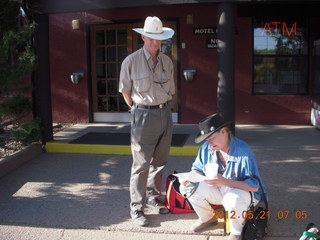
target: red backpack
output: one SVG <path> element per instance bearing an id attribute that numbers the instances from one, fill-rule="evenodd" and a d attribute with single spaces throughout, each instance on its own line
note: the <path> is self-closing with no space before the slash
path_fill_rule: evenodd
<path id="1" fill-rule="evenodd" d="M 173 175 L 169 175 L 167 178 L 166 183 L 166 206 L 169 211 L 174 214 L 186 213 L 190 213 L 195 212 L 192 205 L 191 204 L 186 197 L 181 194 L 179 189 L 180 185 L 180 183 L 177 177 Z M 224 207 L 221 205 L 211 205 L 212 209 L 218 209 Z"/>
<path id="2" fill-rule="evenodd" d="M 195 212 L 191 204 L 186 197 L 181 194 L 179 189 L 180 185 L 180 183 L 177 177 L 173 175 L 169 175 L 167 178 L 166 183 L 166 206 L 169 211 L 174 214 L 185 213 L 190 213 Z"/>

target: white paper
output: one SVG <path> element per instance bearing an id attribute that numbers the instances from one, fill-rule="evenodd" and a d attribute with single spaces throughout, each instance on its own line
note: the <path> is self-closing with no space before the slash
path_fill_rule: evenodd
<path id="1" fill-rule="evenodd" d="M 180 181 L 184 181 L 197 182 L 201 182 L 205 180 L 206 178 L 206 176 L 204 176 L 194 171 L 189 171 L 191 172 L 180 173 L 172 174 L 177 177 L 178 177 Z"/>

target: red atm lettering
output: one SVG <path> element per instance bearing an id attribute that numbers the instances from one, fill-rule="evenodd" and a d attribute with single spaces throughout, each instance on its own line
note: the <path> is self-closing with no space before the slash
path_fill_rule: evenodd
<path id="1" fill-rule="evenodd" d="M 286 22 L 265 22 L 263 32 L 262 30 L 262 34 L 263 36 L 265 32 L 269 33 L 269 35 L 279 34 L 281 31 L 282 35 L 286 35 L 291 36 L 292 34 L 294 35 L 298 34 L 296 32 L 297 28 L 297 24 L 295 21 L 289 29 Z"/>

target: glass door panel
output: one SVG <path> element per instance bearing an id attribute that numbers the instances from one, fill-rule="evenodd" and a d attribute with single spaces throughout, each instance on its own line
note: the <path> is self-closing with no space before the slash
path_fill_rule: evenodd
<path id="1" fill-rule="evenodd" d="M 125 109 L 122 100 L 122 95 L 118 92 L 119 76 L 121 64 L 124 58 L 129 54 L 128 49 L 129 44 L 128 43 L 128 36 L 130 33 L 128 25 L 107 25 L 103 26 L 93 26 L 91 34 L 92 46 L 91 45 L 92 53 L 92 78 L 93 112 L 119 112 L 128 111 L 128 108 Z"/>

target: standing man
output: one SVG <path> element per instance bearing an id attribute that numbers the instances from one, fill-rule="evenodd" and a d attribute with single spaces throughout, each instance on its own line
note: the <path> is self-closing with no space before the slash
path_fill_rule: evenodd
<path id="1" fill-rule="evenodd" d="M 143 212 L 145 204 L 156 209 L 158 213 L 163 214 L 169 213 L 168 211 L 160 200 L 163 169 L 168 160 L 173 128 L 171 109 L 171 104 L 172 96 L 175 92 L 175 88 L 173 76 L 173 64 L 170 58 L 160 51 L 162 41 L 171 38 L 175 32 L 172 29 L 163 27 L 161 20 L 157 17 L 147 17 L 144 24 L 144 28 L 136 28 L 132 30 L 140 33 L 145 45 L 140 49 L 126 57 L 122 64 L 120 74 L 119 89 L 131 110 L 131 145 L 133 160 L 130 182 L 130 190 L 131 204 L 130 202 L 131 216 L 137 225 L 146 227 L 149 223 Z"/>

